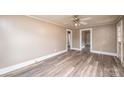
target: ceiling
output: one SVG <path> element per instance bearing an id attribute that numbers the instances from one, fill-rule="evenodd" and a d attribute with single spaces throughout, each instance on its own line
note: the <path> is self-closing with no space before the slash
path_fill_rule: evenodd
<path id="1" fill-rule="evenodd" d="M 71 19 L 72 19 L 73 15 L 32 15 L 32 17 L 34 17 L 40 20 L 44 20 L 55 24 L 60 25 L 65 27 L 74 29 L 81 28 L 89 27 L 94 26 L 100 25 L 109 24 L 116 22 L 116 20 L 121 16 L 117 15 L 79 15 L 79 18 L 82 18 L 91 17 L 91 19 L 83 22 L 87 22 L 89 24 L 85 25 L 81 25 L 77 27 L 74 26 L 74 24 Z"/>

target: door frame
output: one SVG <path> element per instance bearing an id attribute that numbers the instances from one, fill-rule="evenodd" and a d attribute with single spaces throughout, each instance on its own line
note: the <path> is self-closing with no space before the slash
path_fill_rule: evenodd
<path id="1" fill-rule="evenodd" d="M 72 49 L 72 34 L 73 36 L 72 31 L 71 29 L 66 29 L 66 46 L 66 50 L 68 50 L 68 40 L 67 35 L 68 33 L 67 32 L 70 31 L 71 39 L 71 43 L 70 41 L 71 45 L 70 43 L 70 49 Z"/>
<path id="2" fill-rule="evenodd" d="M 81 51 L 84 47 L 81 46 L 82 44 L 82 32 L 85 31 L 89 30 L 90 32 L 90 51 L 92 51 L 92 28 L 88 28 L 84 29 L 80 29 L 80 33 L 79 37 L 80 35 L 80 40 L 79 45 L 80 43 L 80 49 Z"/>
<path id="3" fill-rule="evenodd" d="M 117 34 L 118 35 L 118 29 L 117 28 L 120 23 L 121 36 L 121 53 L 120 56 L 121 54 L 121 59 L 120 60 L 122 64 L 124 60 L 123 49 L 123 42 L 124 44 L 123 37 L 123 21 L 121 20 L 116 24 L 116 28 Z M 119 49 L 118 40 L 118 36 L 117 37 L 117 57 L 119 57 Z"/>

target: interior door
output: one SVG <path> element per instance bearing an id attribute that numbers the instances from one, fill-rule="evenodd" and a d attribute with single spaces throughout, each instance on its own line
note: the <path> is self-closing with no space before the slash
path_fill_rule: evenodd
<path id="1" fill-rule="evenodd" d="M 67 30 L 66 35 L 66 46 L 68 51 L 71 50 L 72 46 L 72 31 L 71 30 Z"/>
<path id="2" fill-rule="evenodd" d="M 70 50 L 71 44 L 71 34 L 70 33 L 72 32 L 68 31 L 67 34 L 67 41 L 68 39 L 67 44 L 68 50 Z"/>

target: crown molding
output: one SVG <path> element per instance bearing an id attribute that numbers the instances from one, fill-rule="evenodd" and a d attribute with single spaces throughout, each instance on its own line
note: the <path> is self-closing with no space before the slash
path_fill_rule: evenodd
<path id="1" fill-rule="evenodd" d="M 59 26 L 66 28 L 67 27 L 61 24 L 59 24 L 57 23 L 52 21 L 42 17 L 42 18 L 37 17 L 32 15 L 26 15 L 24 16 L 29 17 L 37 20 L 42 21 L 53 24 Z"/>
<path id="2" fill-rule="evenodd" d="M 120 16 L 117 18 L 117 19 L 112 22 L 106 23 L 97 24 L 93 25 L 87 26 L 76 28 L 73 27 L 74 30 L 82 29 L 87 28 L 95 27 L 108 25 L 112 25 L 113 24 L 114 25 L 115 24 L 120 20 L 121 20 L 122 17 L 124 17 L 124 16 Z"/>
<path id="3" fill-rule="evenodd" d="M 111 22 L 111 23 L 99 24 L 88 26 L 81 27 L 79 28 L 75 28 L 75 30 L 87 28 L 89 28 L 101 26 L 111 25 L 115 24 L 115 22 Z"/>
<path id="4" fill-rule="evenodd" d="M 47 19 L 43 17 L 40 18 L 32 15 L 26 15 L 26 16 L 37 20 L 42 21 L 53 24 L 59 26 L 66 28 L 74 29 L 74 30 L 86 28 L 93 27 L 102 26 L 106 25 L 115 24 L 123 17 L 122 15 L 118 17 L 115 21 L 108 23 L 97 24 L 89 26 L 79 27 L 80 28 L 70 27 L 66 27 L 65 25 L 59 24 L 50 20 Z"/>
<path id="5" fill-rule="evenodd" d="M 115 24 L 119 22 L 124 16 L 122 15 L 120 15 L 114 22 Z"/>

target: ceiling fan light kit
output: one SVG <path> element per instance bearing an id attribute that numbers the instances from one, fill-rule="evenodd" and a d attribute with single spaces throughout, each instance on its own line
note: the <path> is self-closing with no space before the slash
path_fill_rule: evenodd
<path id="1" fill-rule="evenodd" d="M 74 25 L 77 27 L 78 26 L 80 26 L 80 23 L 75 23 Z"/>
<path id="2" fill-rule="evenodd" d="M 85 22 L 83 22 L 91 19 L 91 17 L 81 18 L 80 19 L 78 15 L 74 15 L 72 18 L 72 20 L 74 24 L 75 27 L 80 26 L 82 24 L 83 25 L 87 25 L 89 23 Z"/>
<path id="3" fill-rule="evenodd" d="M 78 24 L 76 23 L 73 25 L 78 26 Z"/>

